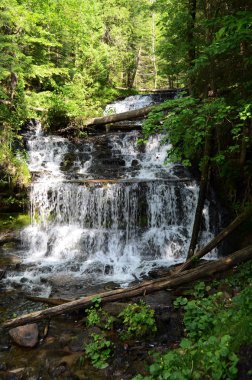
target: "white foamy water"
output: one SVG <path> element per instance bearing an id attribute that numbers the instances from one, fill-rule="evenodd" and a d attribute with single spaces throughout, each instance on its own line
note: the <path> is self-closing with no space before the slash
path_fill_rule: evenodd
<path id="1" fill-rule="evenodd" d="M 104 113 L 104 115 L 116 114 L 119 113 L 126 112 L 130 110 L 134 110 L 142 108 L 150 105 L 154 103 L 153 98 L 151 95 L 132 95 L 134 96 L 130 96 L 123 100 L 119 101 L 117 101 L 106 106 Z"/>
<path id="2" fill-rule="evenodd" d="M 22 232 L 23 249 L 22 256 L 24 270 L 10 275 L 5 282 L 10 285 L 21 281 L 26 291 L 48 295 L 58 289 L 68 285 L 73 288 L 78 285 L 83 291 L 89 283 L 112 281 L 125 285 L 137 278 L 141 278 L 158 265 L 167 266 L 185 260 L 189 244 L 198 194 L 198 186 L 182 166 L 174 164 L 164 165 L 169 145 L 162 145 L 162 136 L 151 137 L 145 147 L 139 145 L 138 141 L 141 136 L 139 131 L 107 133 L 89 137 L 79 143 L 75 144 L 62 137 L 44 135 L 38 124 L 29 140 L 29 164 L 34 176 L 30 194 L 32 224 Z M 113 104 L 107 108 L 112 107 L 115 112 L 122 112 L 134 108 L 140 108 L 151 103 L 151 96 L 135 96 Z M 211 227 L 209 210 L 211 206 L 207 201 L 204 211 L 204 227 L 201 243 L 209 240 L 213 234 Z"/>

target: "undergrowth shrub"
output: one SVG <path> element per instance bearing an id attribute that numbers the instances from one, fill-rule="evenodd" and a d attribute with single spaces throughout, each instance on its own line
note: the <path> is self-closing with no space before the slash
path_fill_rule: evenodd
<path id="1" fill-rule="evenodd" d="M 101 334 L 92 334 L 91 337 L 91 342 L 84 347 L 86 355 L 91 361 L 94 367 L 99 368 L 99 369 L 106 368 L 108 365 L 108 361 L 112 353 L 113 344 L 111 341 L 107 340 L 105 336 Z"/>
<path id="2" fill-rule="evenodd" d="M 171 350 L 162 355 L 158 354 L 154 355 L 155 362 L 149 367 L 149 376 L 144 377 L 140 375 L 136 376 L 133 380 L 196 380 L 200 379 L 213 380 L 231 380 L 237 378 L 238 351 L 243 344 L 252 343 L 252 261 L 240 266 L 235 273 L 232 273 L 224 279 L 219 281 L 214 281 L 210 284 L 206 285 L 202 282 L 198 283 L 190 293 L 191 297 L 178 297 L 175 301 L 173 306 L 182 308 L 184 312 L 183 318 L 185 330 L 185 338 L 181 341 L 179 348 Z M 218 290 L 223 286 L 227 286 L 235 292 L 239 289 L 239 293 L 232 297 Z"/>
<path id="3" fill-rule="evenodd" d="M 156 323 L 154 315 L 155 314 L 154 310 L 150 308 L 150 306 L 145 304 L 145 302 L 141 300 L 139 303 L 130 304 L 120 313 L 119 317 L 122 318 L 123 324 L 123 330 L 121 334 L 122 339 L 126 339 L 136 337 L 140 337 L 157 331 Z"/>

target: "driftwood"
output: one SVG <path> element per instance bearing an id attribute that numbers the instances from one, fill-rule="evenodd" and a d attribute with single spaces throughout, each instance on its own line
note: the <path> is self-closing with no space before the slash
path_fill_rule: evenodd
<path id="1" fill-rule="evenodd" d="M 24 315 L 14 319 L 6 321 L 3 325 L 4 328 L 10 328 L 35 322 L 43 319 L 70 312 L 91 305 L 93 297 L 100 297 L 103 303 L 116 301 L 124 299 L 128 299 L 137 296 L 142 296 L 160 290 L 171 288 L 175 288 L 181 285 L 206 277 L 208 277 L 216 273 L 224 271 L 242 262 L 252 259 L 252 245 L 236 252 L 229 256 L 216 261 L 205 264 L 198 268 L 196 268 L 180 273 L 176 273 L 167 278 L 148 281 L 142 283 L 125 289 L 119 289 L 89 296 L 84 297 L 61 305 Z"/>
<path id="2" fill-rule="evenodd" d="M 252 208 L 251 208 L 241 214 L 237 217 L 225 228 L 214 238 L 205 246 L 191 257 L 183 264 L 176 270 L 176 273 L 179 273 L 191 267 L 193 263 L 204 256 L 217 246 L 228 236 L 245 221 L 251 216 L 252 216 Z"/>

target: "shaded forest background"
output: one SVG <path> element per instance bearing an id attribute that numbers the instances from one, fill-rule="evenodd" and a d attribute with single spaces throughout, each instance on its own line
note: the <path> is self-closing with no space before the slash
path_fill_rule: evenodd
<path id="1" fill-rule="evenodd" d="M 4 186 L 29 186 L 30 177 L 26 162 L 26 154 L 22 146 L 22 137 L 20 133 L 27 120 L 34 118 L 42 120 L 44 125 L 55 130 L 65 124 L 73 124 L 78 128 L 83 128 L 85 119 L 90 116 L 100 115 L 105 104 L 121 96 L 144 89 L 163 88 L 186 88 L 189 95 L 165 103 L 149 116 L 143 130 L 146 138 L 149 134 L 165 131 L 168 139 L 174 144 L 169 159 L 181 161 L 186 165 L 193 164 L 203 173 L 209 170 L 221 178 L 229 203 L 240 208 L 251 202 L 252 140 L 251 114 L 252 76 L 252 6 L 249 1 L 199 0 L 131 0 L 92 0 L 88 1 L 70 0 L 2 0 L 0 7 L 0 141 L 1 181 Z"/>

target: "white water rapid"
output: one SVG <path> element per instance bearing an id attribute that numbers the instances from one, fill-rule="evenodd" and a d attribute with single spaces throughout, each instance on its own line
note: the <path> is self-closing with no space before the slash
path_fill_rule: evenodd
<path id="1" fill-rule="evenodd" d="M 135 130 L 128 132 L 98 133 L 74 143 L 62 137 L 45 134 L 37 124 L 33 134 L 29 139 L 29 166 L 34 178 L 30 194 L 32 224 L 22 232 L 23 247 L 20 253 L 23 261 L 20 271 L 10 274 L 6 280 L 7 284 L 21 283 L 25 291 L 44 295 L 67 294 L 67 291 L 83 293 L 86 287 L 98 282 L 113 282 L 124 286 L 136 279 L 141 279 L 151 270 L 160 266 L 167 266 L 184 260 L 189 245 L 198 193 L 198 185 L 181 165 L 175 164 L 164 165 L 166 152 L 169 147 L 161 144 L 162 136 L 152 137 L 144 147 L 137 143 L 141 133 Z M 152 96 L 138 96 L 127 98 L 108 107 L 106 112 L 112 109 L 120 112 L 150 104 L 152 100 Z M 209 240 L 214 232 L 210 222 L 211 202 L 207 202 L 204 211 L 204 231 L 202 231 L 202 243 Z"/>

